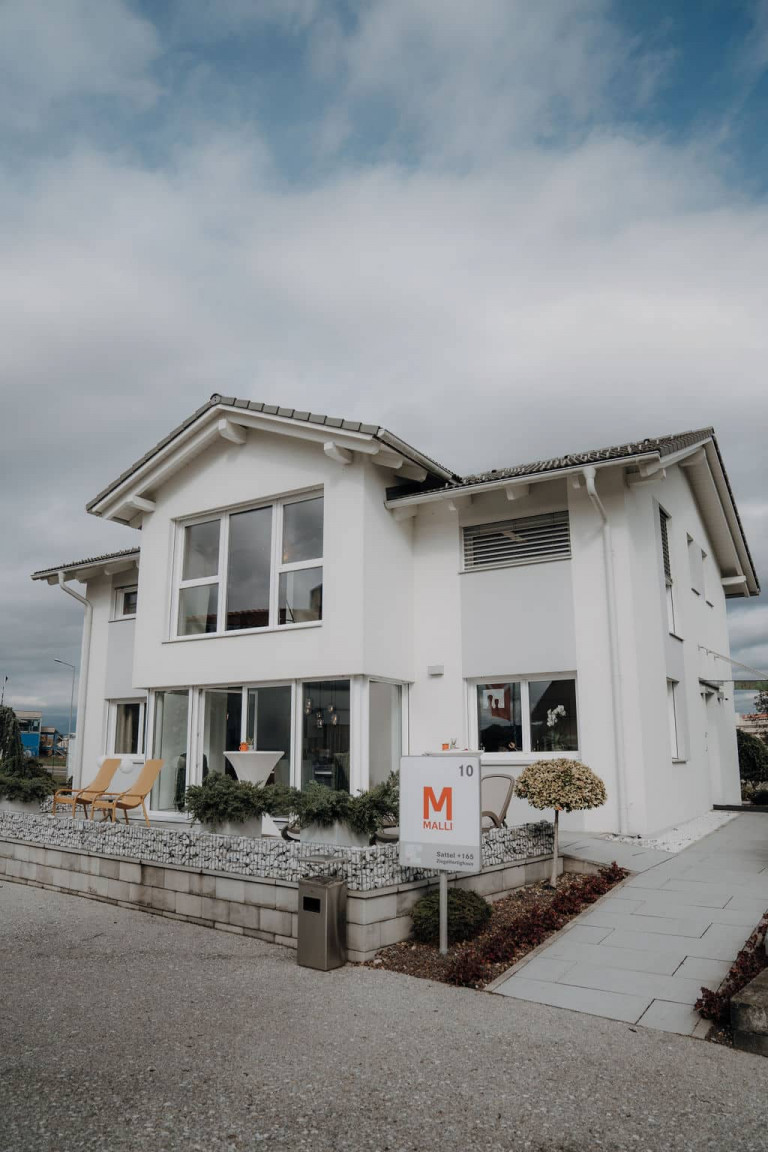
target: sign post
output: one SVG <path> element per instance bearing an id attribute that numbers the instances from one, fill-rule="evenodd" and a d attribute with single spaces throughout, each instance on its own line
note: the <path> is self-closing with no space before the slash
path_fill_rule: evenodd
<path id="1" fill-rule="evenodd" d="M 481 841 L 480 754 L 464 752 L 402 757 L 400 773 L 400 822 L 399 861 L 401 866 L 440 870 L 440 953 L 447 953 L 447 874 L 459 872 L 475 873 L 480 871 L 482 864 Z"/>

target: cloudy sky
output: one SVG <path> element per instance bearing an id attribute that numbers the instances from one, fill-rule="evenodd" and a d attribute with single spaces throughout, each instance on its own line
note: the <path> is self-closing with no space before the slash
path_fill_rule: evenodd
<path id="1" fill-rule="evenodd" d="M 762 580 L 767 586 L 768 140 L 768 0 L 302 0 L 0 0 L 0 356 L 1 418 L 0 678 L 9 675 L 6 699 L 63 723 L 69 698 L 69 675 L 52 657 L 78 662 L 81 609 L 57 590 L 29 582 L 31 570 L 134 544 L 134 532 L 85 515 L 84 502 L 215 391 L 381 423 L 460 472 L 714 424 Z M 768 669 L 768 596 L 731 606 L 734 656 Z"/>

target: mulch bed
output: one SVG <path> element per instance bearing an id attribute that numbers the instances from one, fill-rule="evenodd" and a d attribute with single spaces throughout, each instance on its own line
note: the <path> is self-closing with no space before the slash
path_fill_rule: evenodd
<path id="1" fill-rule="evenodd" d="M 555 891 L 542 882 L 521 888 L 491 905 L 491 919 L 482 932 L 471 941 L 451 945 L 446 955 L 441 955 L 436 945 L 405 941 L 385 948 L 363 966 L 398 972 L 422 978 L 476 988 L 485 987 L 618 883 L 629 873 L 613 864 L 596 875 L 563 874 Z"/>

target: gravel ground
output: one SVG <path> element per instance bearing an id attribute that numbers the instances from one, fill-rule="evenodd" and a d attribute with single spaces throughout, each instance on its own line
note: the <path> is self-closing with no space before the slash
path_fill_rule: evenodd
<path id="1" fill-rule="evenodd" d="M 765 1150 L 768 1115 L 768 1060 L 700 1042 L 524 1002 L 358 967 L 325 974 L 299 968 L 287 949 L 62 894 L 6 883 L 0 886 L 0 1148 L 4 1152 L 121 1152 L 213 1152 L 271 1148 L 321 1152 L 410 1152 L 422 1149 L 554 1152 L 693 1150 Z"/>
<path id="2" fill-rule="evenodd" d="M 603 839 L 610 841 L 634 844 L 643 847 L 676 854 L 735 819 L 740 814 L 736 812 L 717 812 L 713 811 L 675 826 L 653 837 L 639 837 L 612 835 L 605 835 Z"/>

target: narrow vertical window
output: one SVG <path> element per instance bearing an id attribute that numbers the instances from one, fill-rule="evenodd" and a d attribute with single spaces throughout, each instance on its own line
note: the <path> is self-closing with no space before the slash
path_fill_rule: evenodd
<path id="1" fill-rule="evenodd" d="M 322 618 L 323 570 L 321 561 L 323 554 L 323 496 L 286 504 L 283 509 L 283 535 L 280 562 L 279 587 L 279 612 L 278 621 L 279 625 L 317 621 Z"/>
<path id="2" fill-rule="evenodd" d="M 666 599 L 668 630 L 671 634 L 676 634 L 675 619 L 675 609 L 673 587 L 673 580 L 671 568 L 669 543 L 668 514 L 659 507 L 659 525 L 664 576 L 666 592 Z"/>
<path id="3" fill-rule="evenodd" d="M 669 735 L 672 757 L 673 760 L 679 759 L 680 755 L 677 697 L 677 682 L 671 680 L 667 680 L 667 699 L 668 715 Z"/>
<path id="4" fill-rule="evenodd" d="M 269 623 L 272 520 L 272 506 L 234 514 L 229 517 L 229 536 L 226 617 L 226 630 L 267 627 Z"/>
<path id="5" fill-rule="evenodd" d="M 220 520 L 216 519 L 202 523 L 186 526 L 184 530 L 182 580 L 179 595 L 178 634 L 182 636 L 203 634 L 217 631 L 219 592 L 219 562 Z"/>

